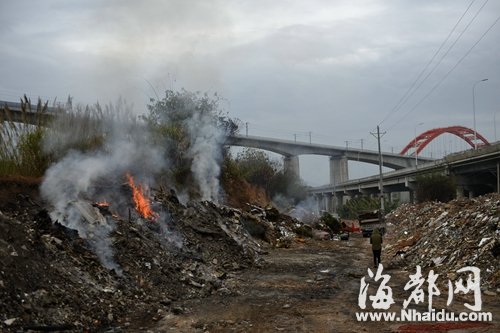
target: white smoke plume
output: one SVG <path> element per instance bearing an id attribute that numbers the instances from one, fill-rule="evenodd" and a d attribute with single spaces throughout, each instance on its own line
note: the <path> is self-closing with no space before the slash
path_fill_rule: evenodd
<path id="1" fill-rule="evenodd" d="M 119 266 L 114 262 L 109 234 L 116 228 L 110 218 L 99 223 L 91 223 L 97 219 L 91 211 L 96 208 L 88 204 L 92 202 L 111 199 L 111 207 L 117 210 L 123 216 L 130 206 L 130 198 L 124 198 L 119 187 L 126 183 L 125 174 L 130 172 L 141 184 L 146 180 L 151 180 L 169 165 L 165 155 L 165 147 L 155 146 L 149 135 L 145 124 L 136 122 L 129 116 L 116 117 L 117 108 L 108 109 L 104 112 L 100 109 L 81 112 L 83 129 L 75 125 L 75 120 L 57 119 L 55 131 L 49 131 L 49 135 L 45 140 L 45 149 L 54 155 L 73 146 L 78 147 L 79 142 L 92 142 L 94 136 L 103 141 L 101 148 L 84 153 L 70 149 L 59 161 L 47 170 L 41 187 L 41 195 L 52 207 L 50 213 L 51 218 L 70 228 L 77 230 L 80 236 L 86 239 L 105 267 L 119 271 Z M 217 119 L 206 113 L 194 112 L 192 117 L 184 121 L 190 140 L 188 155 L 192 161 L 191 170 L 203 200 L 218 201 L 220 194 L 219 178 L 224 132 L 216 125 Z M 159 219 L 159 229 L 162 235 L 170 239 L 173 245 L 180 247 L 182 243 L 179 237 L 172 235 L 167 225 L 169 221 L 166 214 Z"/>
<path id="2" fill-rule="evenodd" d="M 52 207 L 50 215 L 53 220 L 78 231 L 80 237 L 87 239 L 89 243 L 105 267 L 119 271 L 117 264 L 113 260 L 111 242 L 108 236 L 114 229 L 114 223 L 109 219 L 102 221 L 91 222 L 98 214 L 89 217 L 84 215 L 93 215 L 92 210 L 88 203 L 98 198 L 102 199 L 107 193 L 100 188 L 96 191 L 96 185 L 104 181 L 118 183 L 118 190 L 124 179 L 124 173 L 129 172 L 144 177 L 159 171 L 165 164 L 162 153 L 155 147 L 148 145 L 149 140 L 143 126 L 125 120 L 101 119 L 104 127 L 108 129 L 104 136 L 105 141 L 101 149 L 86 153 L 70 151 L 57 163 L 51 166 L 46 172 L 41 188 L 41 195 Z M 54 149 L 54 138 L 48 137 L 49 149 Z M 53 131 L 53 135 L 61 135 L 61 132 Z"/>
<path id="3" fill-rule="evenodd" d="M 191 168 L 194 178 L 200 189 L 202 200 L 208 200 L 218 202 L 220 195 L 220 186 L 219 182 L 220 170 L 220 164 L 222 160 L 222 147 L 225 135 L 221 129 L 216 124 L 212 116 L 202 113 L 195 113 L 191 119 L 187 122 L 187 126 L 191 140 L 191 144 L 189 153 L 193 160 Z"/>
<path id="4" fill-rule="evenodd" d="M 286 197 L 278 193 L 272 200 L 273 204 L 282 212 L 295 218 L 300 221 L 304 223 L 309 224 L 315 220 L 320 216 L 318 212 L 318 205 L 316 201 L 313 197 L 309 197 L 301 201 L 297 204 L 292 203 L 294 200 Z"/>

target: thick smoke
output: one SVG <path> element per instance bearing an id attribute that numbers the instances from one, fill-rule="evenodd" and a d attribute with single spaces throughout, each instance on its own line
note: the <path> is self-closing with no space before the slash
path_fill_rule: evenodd
<path id="1" fill-rule="evenodd" d="M 126 183 L 125 174 L 130 173 L 141 183 L 151 180 L 169 165 L 165 155 L 167 148 L 154 145 L 145 124 L 136 122 L 129 116 L 116 117 L 118 109 L 114 108 L 105 112 L 91 110 L 67 115 L 72 119 L 64 118 L 57 119 L 54 129 L 49 130 L 45 142 L 46 151 L 56 156 L 61 156 L 59 162 L 51 166 L 46 172 L 41 188 L 42 197 L 51 205 L 50 215 L 53 220 L 78 231 L 80 237 L 85 238 L 106 267 L 120 271 L 118 265 L 114 262 L 111 243 L 109 235 L 115 228 L 113 220 L 104 218 L 91 203 L 103 200 L 110 201 L 111 207 L 123 216 L 131 205 L 131 198 L 124 195 L 122 187 Z M 191 171 L 200 191 L 203 200 L 217 201 L 220 191 L 219 184 L 220 166 L 224 133 L 217 127 L 215 119 L 207 114 L 195 112 L 192 117 L 184 121 L 191 143 L 187 153 L 192 160 Z M 158 222 L 159 232 L 176 246 L 182 246 L 180 238 L 172 234 L 168 227 L 169 217 L 167 212 L 161 212 Z M 85 154 L 70 147 L 80 148 L 79 143 L 92 143 L 95 136 L 99 149 L 89 149 Z"/>
<path id="2" fill-rule="evenodd" d="M 191 168 L 194 178 L 200 189 L 202 200 L 210 200 L 216 202 L 218 201 L 220 194 L 219 175 L 220 177 L 220 164 L 222 160 L 222 146 L 224 139 L 224 133 L 215 123 L 212 116 L 202 113 L 195 113 L 193 117 L 187 122 L 187 126 L 191 140 L 191 144 L 189 153 L 193 160 Z"/>
<path id="3" fill-rule="evenodd" d="M 128 121 L 101 119 L 103 127 L 108 129 L 106 133 L 102 133 L 105 141 L 101 149 L 86 153 L 70 151 L 57 163 L 51 166 L 46 172 L 41 188 L 41 194 L 52 206 L 50 214 L 53 220 L 78 231 L 80 237 L 87 239 L 104 266 L 119 271 L 117 266 L 113 259 L 109 233 L 114 230 L 114 225 L 111 219 L 99 219 L 100 216 L 89 203 L 110 196 L 117 197 L 116 192 L 120 192 L 120 186 L 124 181 L 124 173 L 129 172 L 144 177 L 158 172 L 165 164 L 161 151 L 155 147 L 148 145 L 149 140 L 143 127 Z M 53 150 L 56 140 L 49 135 L 60 135 L 65 136 L 64 129 L 49 131 L 48 143 L 48 149 Z M 118 184 L 113 188 L 106 190 L 98 185 L 105 184 Z M 64 140 L 61 145 L 65 144 Z"/>
<path id="4" fill-rule="evenodd" d="M 309 197 L 304 200 L 299 202 L 298 204 L 294 204 L 293 199 L 288 198 L 279 194 L 273 197 L 272 203 L 281 211 L 295 218 L 304 223 L 308 224 L 315 220 L 315 218 L 319 216 L 318 209 L 318 205 L 313 197 Z"/>
<path id="5" fill-rule="evenodd" d="M 308 197 L 307 199 L 300 202 L 294 207 L 294 209 L 290 211 L 290 215 L 305 223 L 307 223 L 312 220 L 316 216 L 318 216 L 318 205 L 313 197 Z"/>

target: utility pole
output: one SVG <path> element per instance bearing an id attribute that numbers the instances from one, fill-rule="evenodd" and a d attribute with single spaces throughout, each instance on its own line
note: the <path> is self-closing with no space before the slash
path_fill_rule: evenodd
<path id="1" fill-rule="evenodd" d="M 313 132 L 309 131 L 309 142 L 311 145 L 312 141 L 312 133 Z"/>
<path id="2" fill-rule="evenodd" d="M 245 123 L 246 129 L 246 135 L 248 138 L 248 122 Z"/>
<path id="3" fill-rule="evenodd" d="M 294 134 L 294 142 L 298 141 L 297 140 L 297 134 Z"/>
<path id="4" fill-rule="evenodd" d="M 378 214 L 382 214 L 385 210 L 384 203 L 383 182 L 382 165 L 381 142 L 381 137 L 386 134 L 386 132 L 380 133 L 380 129 L 378 125 L 377 127 L 377 132 L 375 133 L 369 133 L 372 135 L 376 138 L 378 143 L 379 165 L 379 185 L 380 195 L 379 193 L 380 199 L 380 213 Z"/>
<path id="5" fill-rule="evenodd" d="M 364 139 L 361 139 L 361 150 L 363 150 Z"/>

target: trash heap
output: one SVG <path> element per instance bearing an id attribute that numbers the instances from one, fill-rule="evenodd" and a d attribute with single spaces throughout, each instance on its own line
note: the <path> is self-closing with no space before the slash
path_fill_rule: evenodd
<path id="1" fill-rule="evenodd" d="M 125 328 L 138 331 L 169 313 L 178 314 L 183 313 L 182 300 L 205 297 L 214 294 L 223 296 L 234 294 L 238 270 L 261 264 L 261 254 L 278 245 L 295 237 L 294 228 L 302 226 L 299 222 L 272 209 L 253 207 L 247 212 L 208 202 L 188 202 L 185 206 L 171 193 L 159 191 L 155 198 L 155 204 L 168 213 L 168 218 L 160 223 L 133 215 L 119 216 L 96 206 L 93 214 L 106 217 L 99 223 L 112 223 L 114 227 L 108 238 L 117 269 L 106 268 L 90 242 L 80 236 L 77 231 L 66 227 L 57 221 L 52 221 L 44 205 L 38 198 L 20 193 L 12 195 L 8 204 L 0 202 L 0 331 L 36 330 L 41 331 L 111 331 Z"/>
<path id="2" fill-rule="evenodd" d="M 468 266 L 474 266 L 481 269 L 481 288 L 493 293 L 500 291 L 500 194 L 491 194 L 471 199 L 458 199 L 445 203 L 431 202 L 419 204 L 404 204 L 386 216 L 389 230 L 385 241 L 384 255 L 389 262 L 389 267 L 401 267 L 414 273 L 416 265 L 421 265 L 423 272 L 432 269 L 442 277 L 453 281 L 457 278 L 456 271 L 461 268 Z"/>

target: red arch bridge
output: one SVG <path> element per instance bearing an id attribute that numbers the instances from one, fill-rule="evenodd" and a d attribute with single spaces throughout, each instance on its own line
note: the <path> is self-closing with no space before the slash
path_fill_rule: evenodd
<path id="1" fill-rule="evenodd" d="M 476 148 L 487 145 L 489 145 L 489 143 L 483 136 L 471 129 L 466 127 L 460 126 L 453 126 L 447 127 L 435 128 L 424 132 L 419 135 L 408 143 L 408 144 L 400 153 L 400 155 L 404 155 L 411 151 L 412 151 L 411 155 L 419 154 L 429 143 L 439 136 L 446 133 L 455 135 L 463 140 L 468 143 L 471 147 Z"/>

